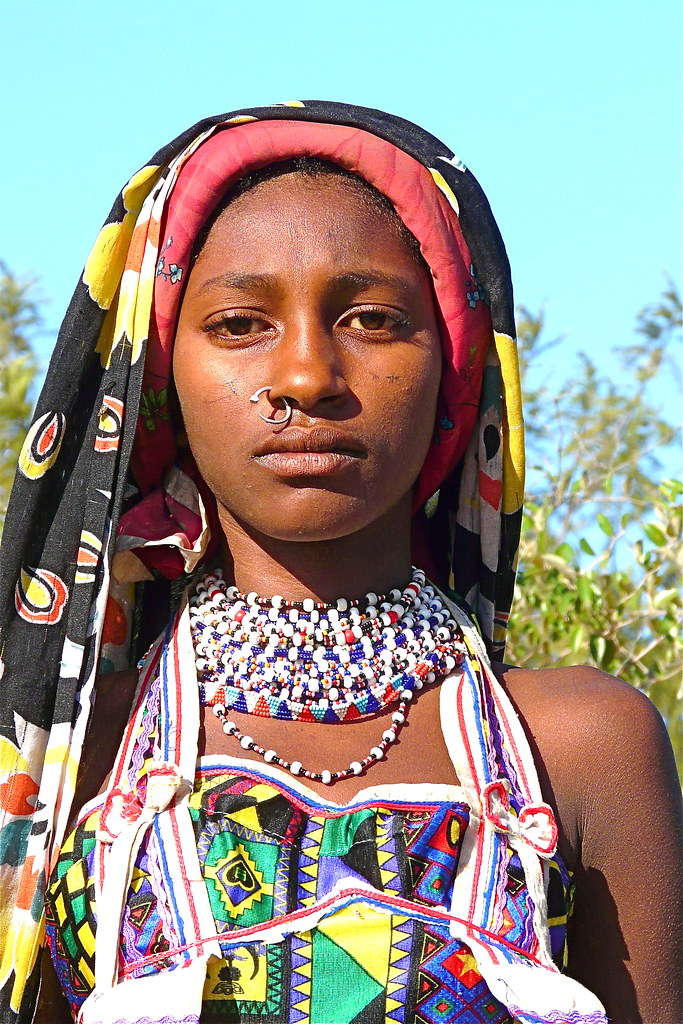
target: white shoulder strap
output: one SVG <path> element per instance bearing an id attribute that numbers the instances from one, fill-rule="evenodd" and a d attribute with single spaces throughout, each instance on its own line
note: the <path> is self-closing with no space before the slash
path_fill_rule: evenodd
<path id="1" fill-rule="evenodd" d="M 121 1018 L 122 1006 L 141 1008 L 139 1000 L 155 994 L 148 1005 L 155 1013 L 173 989 L 175 993 L 167 1008 L 177 1014 L 180 1000 L 188 1015 L 201 1010 L 201 997 L 208 957 L 220 954 L 215 924 L 202 875 L 188 805 L 196 768 L 199 725 L 199 700 L 187 602 L 185 598 L 168 633 L 151 650 L 141 670 L 141 685 L 107 791 L 98 838 L 99 891 L 97 901 L 98 926 L 95 959 L 95 989 L 81 1009 L 82 1024 L 98 1024 Z M 167 891 L 172 892 L 173 923 L 185 963 L 150 978 L 128 980 L 118 984 L 118 955 L 123 912 L 139 847 L 151 827 L 163 849 L 162 870 Z M 145 804 L 137 798 L 136 762 L 140 757 L 137 741 L 146 716 L 150 714 L 151 687 L 158 688 L 157 758 L 144 765 Z"/>

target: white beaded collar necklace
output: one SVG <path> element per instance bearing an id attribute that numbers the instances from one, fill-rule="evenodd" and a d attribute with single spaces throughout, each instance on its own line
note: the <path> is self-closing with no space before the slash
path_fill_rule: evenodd
<path id="1" fill-rule="evenodd" d="M 330 606 L 310 599 L 291 603 L 278 596 L 265 600 L 254 593 L 244 595 L 225 583 L 219 570 L 203 576 L 190 599 L 190 620 L 202 704 L 211 706 L 225 733 L 234 735 L 245 750 L 253 750 L 267 761 L 311 780 L 328 784 L 360 773 L 382 758 L 405 722 L 408 706 L 418 690 L 444 676 L 464 659 L 465 646 L 460 629 L 421 570 L 413 569 L 412 581 L 402 590 L 392 590 L 385 598 L 369 593 L 362 603 L 341 599 Z M 391 723 L 368 756 L 339 771 L 308 771 L 299 761 L 287 762 L 243 733 L 228 716 L 229 709 L 260 717 L 337 724 L 376 714 L 396 702 Z"/>

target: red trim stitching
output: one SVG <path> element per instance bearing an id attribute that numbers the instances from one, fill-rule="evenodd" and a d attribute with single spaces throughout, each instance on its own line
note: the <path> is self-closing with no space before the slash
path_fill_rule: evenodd
<path id="1" fill-rule="evenodd" d="M 307 907 L 263 924 L 216 934 L 140 959 L 123 970 L 122 974 L 129 974 L 141 968 L 152 965 L 195 947 L 202 946 L 206 943 L 228 938 L 232 940 L 237 936 L 241 939 L 267 930 L 274 925 L 293 922 L 309 915 L 314 911 L 325 909 L 346 898 L 354 896 L 363 897 L 375 903 L 379 902 L 408 912 L 415 911 L 424 916 L 430 916 L 445 923 L 454 922 L 494 940 L 537 966 L 556 974 L 556 968 L 552 968 L 542 963 L 532 954 L 492 931 L 444 911 L 419 905 L 398 897 L 393 897 L 383 893 L 370 893 L 367 889 L 355 888 L 340 890 L 335 896 L 312 907 Z"/>
<path id="2" fill-rule="evenodd" d="M 435 810 L 443 806 L 443 801 L 431 801 L 413 802 L 394 799 L 378 799 L 336 806 L 327 804 L 321 805 L 306 802 L 303 796 L 287 786 L 287 792 L 292 794 L 291 803 L 297 806 L 300 810 L 328 818 L 337 818 L 348 814 L 349 812 L 371 808 L 396 808 L 402 810 L 413 810 L 418 811 Z M 274 788 L 278 790 L 279 780 L 271 779 L 267 772 L 259 773 L 251 769 L 244 769 L 235 767 L 235 774 L 241 777 L 245 776 L 259 782 L 265 777 L 271 781 Z M 202 769 L 202 774 L 206 776 L 222 775 L 227 773 L 225 768 Z M 465 800 L 455 802 L 468 806 Z M 228 773 L 232 773 L 234 769 L 228 769 Z"/>
<path id="3" fill-rule="evenodd" d="M 463 740 L 471 777 L 474 781 L 478 796 L 481 800 L 481 794 L 467 731 L 464 720 L 463 697 L 463 686 L 461 682 L 457 692 L 457 704 L 458 722 Z M 476 899 L 481 871 L 482 859 L 483 829 L 478 829 L 475 849 L 475 855 L 476 859 L 473 871 L 474 882 L 472 888 L 472 896 L 470 900 L 470 915 L 474 914 Z"/>

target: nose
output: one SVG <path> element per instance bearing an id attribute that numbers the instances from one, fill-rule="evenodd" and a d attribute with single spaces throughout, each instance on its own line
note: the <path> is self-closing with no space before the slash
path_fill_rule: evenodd
<path id="1" fill-rule="evenodd" d="M 316 317 L 303 317 L 294 324 L 286 328 L 274 351 L 273 369 L 271 373 L 270 399 L 286 398 L 295 407 L 310 413 L 320 402 L 328 405 L 341 403 L 351 392 L 345 376 L 343 354 L 330 329 Z"/>

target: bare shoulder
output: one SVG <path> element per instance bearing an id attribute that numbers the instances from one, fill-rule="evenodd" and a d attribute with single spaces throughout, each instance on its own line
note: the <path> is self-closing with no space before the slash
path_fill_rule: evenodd
<path id="1" fill-rule="evenodd" d="M 496 674 L 525 720 L 546 742 L 559 747 L 593 742 L 599 738 L 603 748 L 627 737 L 636 739 L 644 732 L 666 733 L 659 713 L 647 696 L 626 682 L 590 666 L 576 666 L 532 670 L 500 665 L 494 667 Z"/>
<path id="2" fill-rule="evenodd" d="M 497 666 L 497 674 L 517 709 L 534 752 L 544 796 L 555 807 L 561 838 L 560 852 L 573 872 L 576 885 L 568 972 L 600 997 L 613 1021 L 674 1024 L 683 1020 L 681 941 L 683 934 L 683 868 L 681 857 L 683 826 L 681 794 L 671 745 L 658 711 L 645 695 L 625 683 L 593 668 L 578 667 L 531 671 Z"/>
<path id="3" fill-rule="evenodd" d="M 533 670 L 495 665 L 496 674 L 516 707 L 533 748 L 546 797 L 557 810 L 565 836 L 574 854 L 585 847 L 589 832 L 595 838 L 597 831 L 590 822 L 610 820 L 614 807 L 632 806 L 634 800 L 661 803 L 662 796 L 678 790 L 675 764 L 666 729 L 659 713 L 647 696 L 625 682 L 592 667 L 580 666 Z"/>

